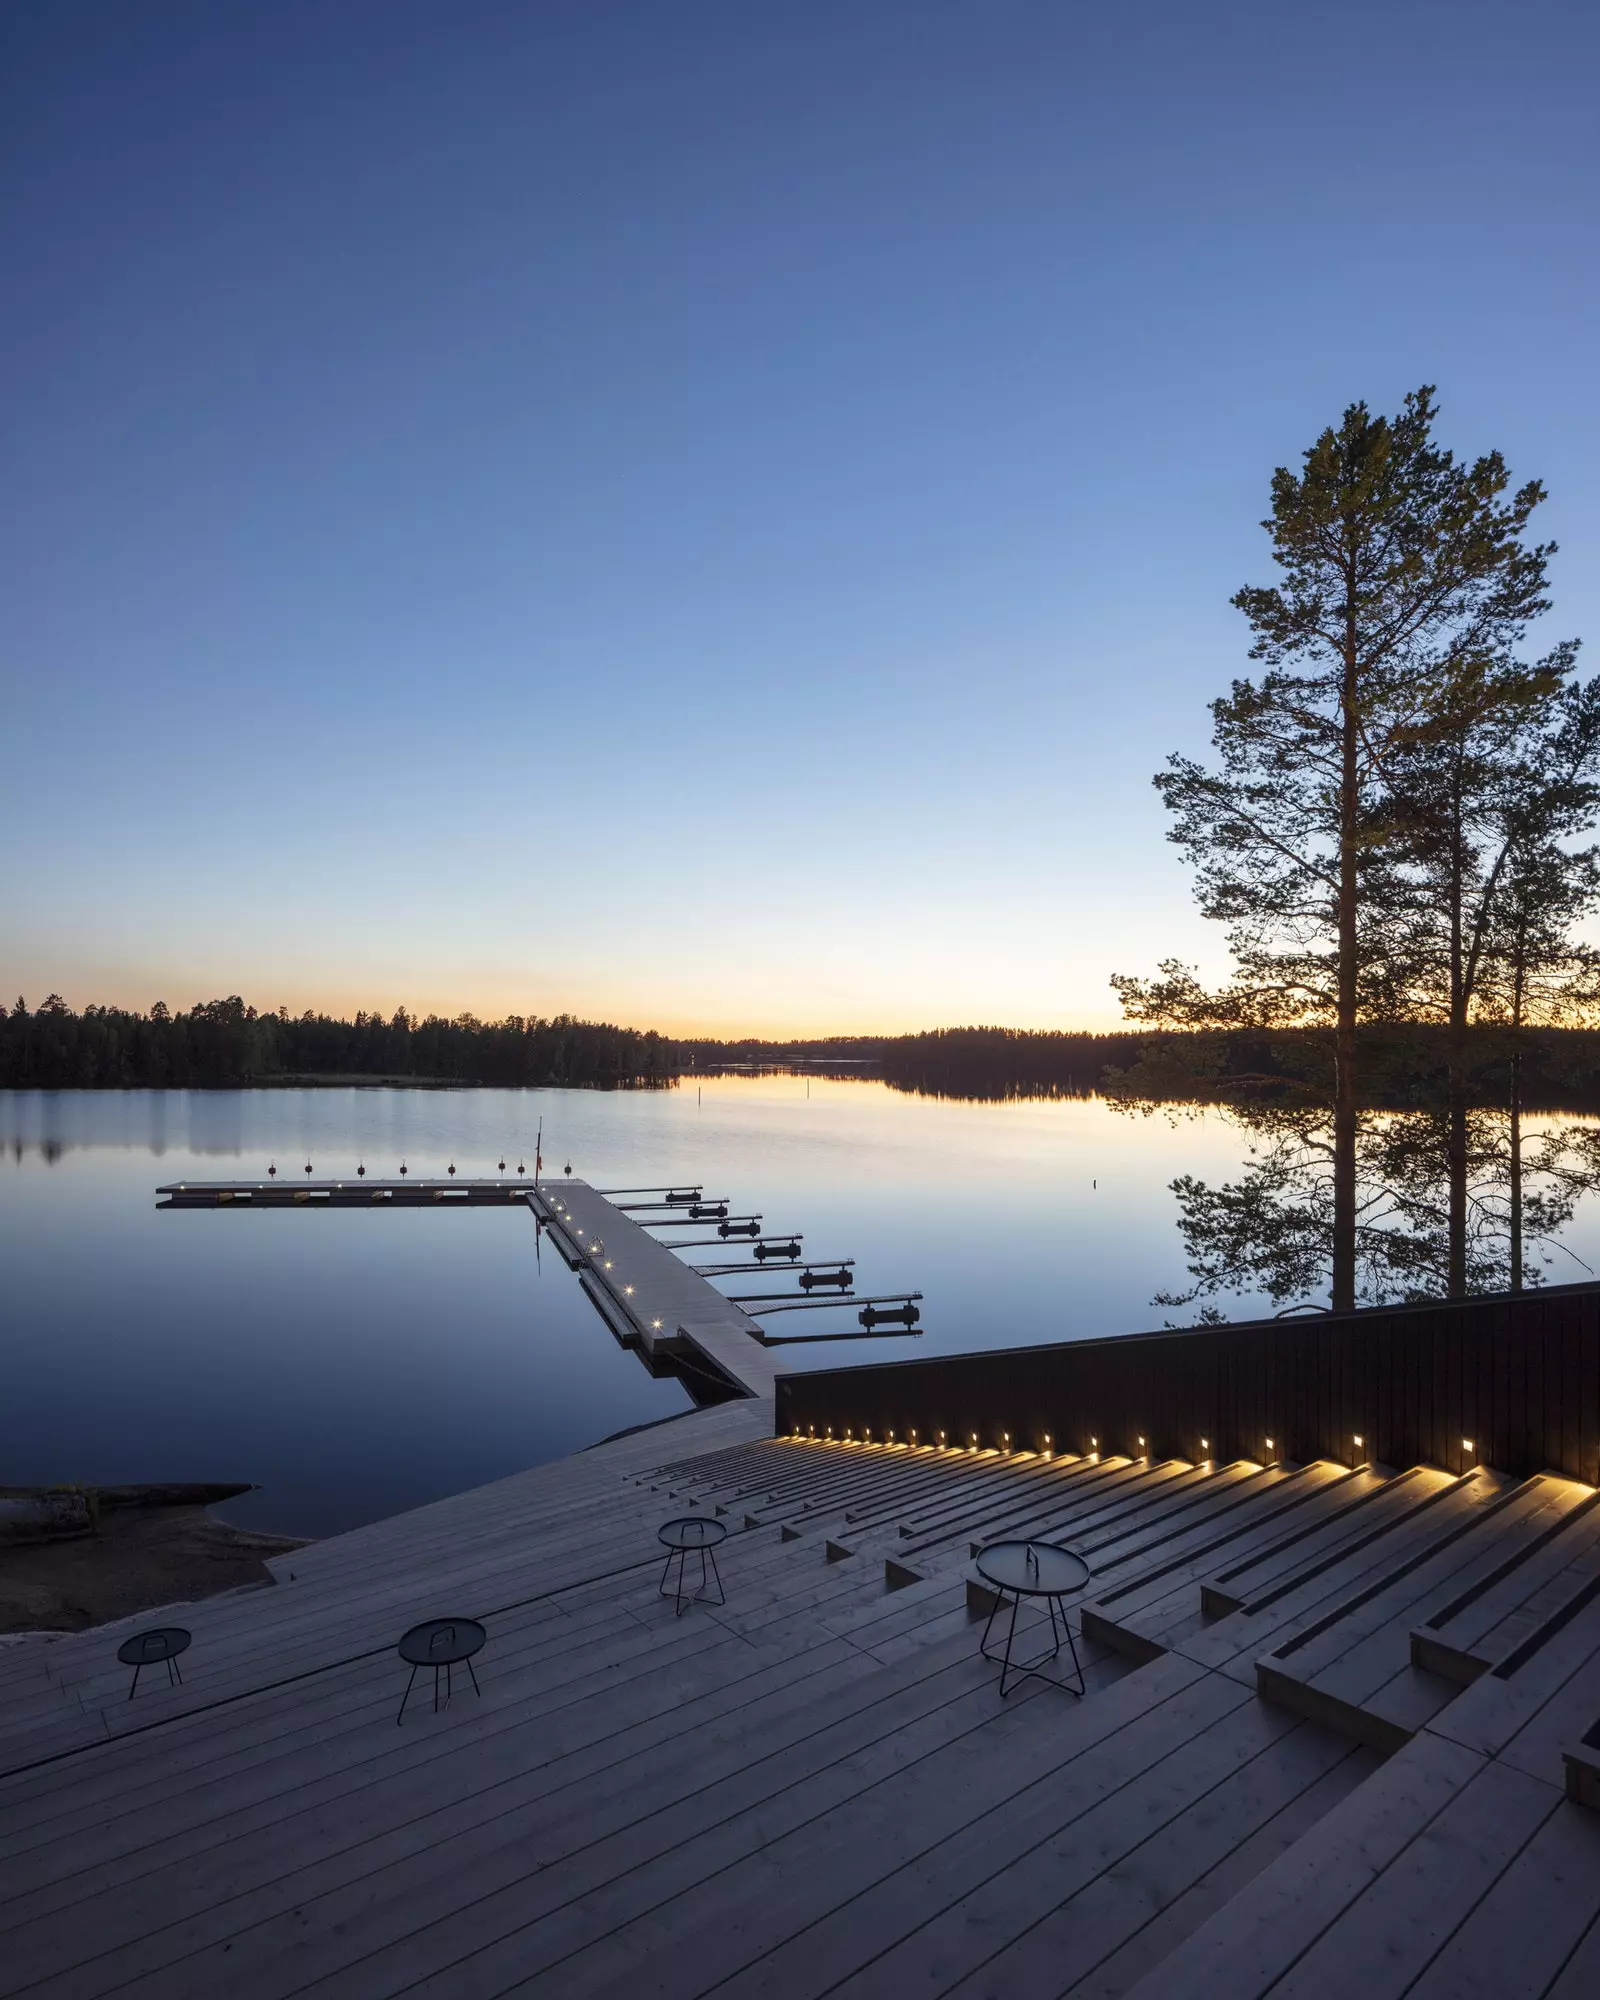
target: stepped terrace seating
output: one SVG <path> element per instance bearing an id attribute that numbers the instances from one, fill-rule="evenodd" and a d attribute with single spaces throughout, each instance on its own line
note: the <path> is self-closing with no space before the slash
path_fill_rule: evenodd
<path id="1" fill-rule="evenodd" d="M 773 1437 L 770 1408 L 753 1401 L 713 1409 L 276 1560 L 277 1584 L 188 1606 L 184 1686 L 128 1699 L 117 1629 L 0 1646 L 0 1988 L 17 1996 L 549 1996 L 1094 1995 L 1581 1995 L 1600 1983 L 1600 1493 L 1576 1478 L 1433 1467 L 1259 1462 Z M 973 1549 L 1011 1535 L 1058 1539 L 1085 1555 L 1092 1579 L 1070 1611 L 1087 1680 L 1083 1700 L 1031 1682 L 1003 1701 L 976 1638 L 991 1601 L 972 1568 Z M 394 1640 L 405 1624 L 446 1611 L 482 1618 L 481 1700 L 410 1712 L 398 1731 Z M 660 1521 L 689 1511 L 720 1518 L 726 1604 L 675 1608 L 657 1595 Z"/>

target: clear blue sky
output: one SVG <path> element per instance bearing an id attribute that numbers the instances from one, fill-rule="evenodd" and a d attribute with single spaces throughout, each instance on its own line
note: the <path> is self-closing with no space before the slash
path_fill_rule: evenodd
<path id="1" fill-rule="evenodd" d="M 1204 745 L 1207 703 L 1244 660 L 1233 589 L 1266 576 L 1266 482 L 1354 398 L 1388 410 L 1422 380 L 1439 384 L 1446 440 L 1545 479 L 1560 555 L 1549 635 L 1600 634 L 1598 10 L 1588 4 L 1054 4 L 798 0 L 557 5 L 19 0 L 0 11 L 0 838 L 0 979 L 28 996 L 178 1005 L 236 989 L 261 1005 L 587 1012 L 672 1028 L 885 1030 L 975 1019 L 1045 1026 L 1113 1021 L 1107 974 L 1211 950 L 1148 779 L 1169 750 Z"/>

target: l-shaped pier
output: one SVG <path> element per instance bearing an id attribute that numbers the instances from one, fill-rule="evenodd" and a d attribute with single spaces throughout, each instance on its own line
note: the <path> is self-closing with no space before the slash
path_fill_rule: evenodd
<path id="1" fill-rule="evenodd" d="M 629 1214 L 581 1179 L 564 1176 L 557 1180 L 454 1178 L 304 1180 L 297 1186 L 287 1179 L 223 1182 L 179 1182 L 157 1188 L 164 1206 L 187 1208 L 240 1207 L 366 1208 L 436 1206 L 524 1206 L 531 1210 L 569 1266 L 579 1273 L 582 1289 L 614 1336 L 650 1359 L 676 1360 L 690 1377 L 706 1370 L 736 1395 L 771 1398 L 778 1371 L 758 1321 L 685 1263 Z M 691 1220 L 687 1207 L 675 1211 L 680 1219 Z"/>

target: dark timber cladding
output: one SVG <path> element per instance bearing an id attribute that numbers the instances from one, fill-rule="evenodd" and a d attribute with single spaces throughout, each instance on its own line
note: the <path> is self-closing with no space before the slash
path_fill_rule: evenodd
<path id="1" fill-rule="evenodd" d="M 777 1432 L 918 1440 L 1003 1448 L 1117 1452 L 1156 1457 L 1433 1464 L 1460 1473 L 1482 1464 L 1520 1477 L 1547 1470 L 1600 1484 L 1600 1284 L 1581 1284 L 1447 1302 L 1361 1309 L 1349 1314 L 1265 1320 L 782 1376 L 775 1387 Z"/>

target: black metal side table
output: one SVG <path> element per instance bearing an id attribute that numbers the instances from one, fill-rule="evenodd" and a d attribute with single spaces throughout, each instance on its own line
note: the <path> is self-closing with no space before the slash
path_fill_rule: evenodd
<path id="1" fill-rule="evenodd" d="M 419 1667 L 431 1665 L 434 1671 L 434 1712 L 438 1713 L 441 1669 L 445 1677 L 445 1704 L 451 1700 L 453 1664 L 466 1664 L 476 1694 L 481 1695 L 471 1658 L 486 1644 L 486 1628 L 477 1620 L 461 1618 L 426 1620 L 405 1632 L 397 1645 L 401 1659 L 411 1664 L 411 1673 L 396 1722 L 399 1726 Z"/>
<path id="2" fill-rule="evenodd" d="M 117 1658 L 121 1663 L 134 1665 L 135 1671 L 128 1698 L 130 1702 L 136 1690 L 143 1665 L 166 1662 L 170 1686 L 182 1684 L 182 1677 L 176 1663 L 177 1656 L 189 1648 L 192 1638 L 191 1632 L 183 1628 L 172 1627 L 150 1629 L 127 1640 L 118 1648 Z"/>
<path id="3" fill-rule="evenodd" d="M 689 1604 L 702 1601 L 721 1605 L 726 1601 L 714 1553 L 715 1547 L 726 1538 L 727 1526 L 720 1520 L 704 1517 L 680 1517 L 667 1522 L 660 1528 L 658 1538 L 669 1552 L 658 1590 L 659 1595 L 674 1595 L 676 1616 Z M 700 1560 L 699 1585 L 693 1593 L 685 1594 L 683 1577 L 688 1553 L 697 1553 Z M 668 1581 L 675 1561 L 678 1566 L 675 1588 L 669 1592 Z M 718 1594 L 712 1599 L 707 1593 L 713 1579 Z"/>
<path id="4" fill-rule="evenodd" d="M 1086 1560 L 1068 1548 L 1045 1542 L 1006 1540 L 987 1545 L 976 1558 L 977 1571 L 996 1593 L 980 1647 L 982 1657 L 1002 1664 L 1000 1691 L 1003 1698 L 1019 1680 L 1033 1676 L 1081 1697 L 1086 1690 L 1081 1666 L 1062 1599 L 1086 1585 L 1091 1573 Z M 1013 1666 L 1012 1655 L 1019 1607 L 1024 1598 L 1044 1600 L 1048 1606 L 1053 1640 L 1052 1648 L 1029 1663 Z M 991 1629 L 1008 1596 L 1011 1600 L 1011 1614 L 1003 1657 L 988 1651 Z M 1063 1632 L 1072 1658 L 1077 1685 L 1040 1670 L 1059 1655 Z"/>

